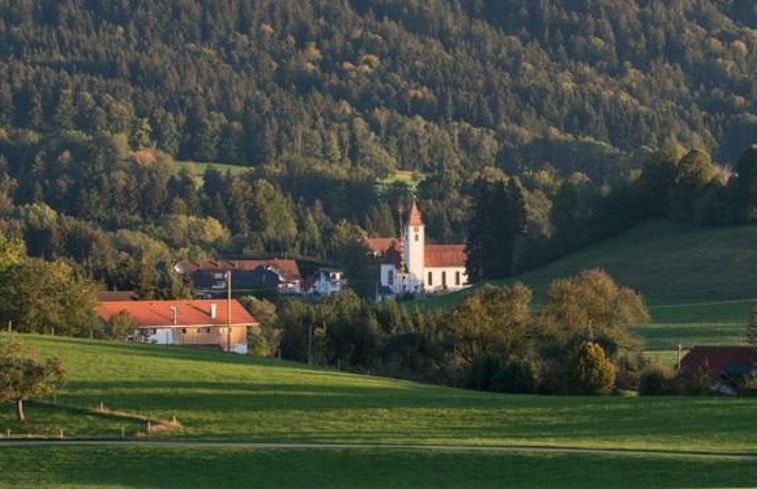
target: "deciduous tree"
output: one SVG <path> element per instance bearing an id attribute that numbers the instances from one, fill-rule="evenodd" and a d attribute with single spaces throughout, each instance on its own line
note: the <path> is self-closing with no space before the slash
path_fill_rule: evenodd
<path id="1" fill-rule="evenodd" d="M 0 400 L 15 402 L 17 418 L 20 422 L 25 422 L 24 401 L 32 397 L 40 396 L 50 393 L 54 387 L 54 382 L 62 380 L 64 374 L 61 361 L 54 357 L 40 360 L 24 349 L 16 339 L 0 338 Z"/>

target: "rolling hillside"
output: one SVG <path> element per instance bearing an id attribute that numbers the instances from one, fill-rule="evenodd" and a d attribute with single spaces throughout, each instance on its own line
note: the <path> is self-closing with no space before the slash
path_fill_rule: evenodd
<path id="1" fill-rule="evenodd" d="M 8 447 L 0 439 L 0 486 L 35 487 L 249 487 L 252 481 L 266 487 L 503 487 L 586 487 L 586 473 L 591 473 L 593 482 L 614 487 L 696 487 L 746 484 L 756 476 L 753 460 L 739 455 L 711 460 L 686 452 L 700 450 L 722 453 L 748 452 L 757 446 L 757 434 L 750 428 L 755 399 L 521 396 L 474 392 L 309 368 L 298 364 L 182 349 L 46 337 L 24 336 L 23 341 L 44 355 L 56 354 L 63 358 L 69 379 L 58 394 L 58 402 L 89 408 L 103 402 L 107 407 L 166 419 L 175 415 L 184 426 L 181 430 L 152 436 L 146 440 L 173 441 L 173 445 Z M 29 406 L 30 426 L 53 433 L 68 425 L 89 423 L 72 414 L 58 415 Z M 589 454 L 565 452 L 503 452 L 495 447 L 514 446 L 643 450 L 635 453 L 614 452 Z M 298 443 L 363 443 L 366 448 L 286 446 L 256 448 L 233 444 L 240 442 Z M 0 406 L 0 430 L 12 429 L 18 437 L 26 430 L 12 420 L 12 406 Z M 110 427 L 92 423 L 88 434 L 81 428 L 75 436 L 111 436 Z M 677 454 L 656 455 L 649 449 L 682 451 Z M 220 445 L 183 444 L 189 441 L 224 442 Z"/>
<path id="2" fill-rule="evenodd" d="M 26 336 L 23 340 L 44 355 L 55 354 L 62 358 L 69 378 L 58 394 L 58 401 L 74 406 L 93 407 L 102 402 L 109 408 L 165 419 L 177 417 L 183 429 L 154 436 L 172 439 L 321 443 L 390 443 L 480 446 L 511 445 L 648 448 L 738 450 L 757 445 L 757 434 L 747 428 L 756 400 L 746 399 L 627 398 L 613 397 L 516 396 L 461 390 L 383 378 L 312 369 L 293 363 L 174 348 L 45 337 Z M 21 434 L 9 408 L 0 413 L 0 430 L 11 429 Z M 688 414 L 686 420 L 680 417 L 684 405 Z M 722 402 L 728 402 L 728 412 L 722 412 Z M 30 408 L 29 418 L 40 417 Z"/>
<path id="3" fill-rule="evenodd" d="M 534 300 L 538 304 L 551 280 L 572 275 L 585 269 L 604 268 L 619 283 L 634 288 L 643 294 L 652 316 L 652 324 L 640 325 L 635 330 L 644 340 L 646 350 L 673 350 L 680 344 L 685 349 L 698 344 L 724 345 L 743 344 L 745 327 L 757 290 L 757 225 L 726 228 L 696 228 L 671 221 L 658 221 L 643 224 L 625 233 L 565 257 L 542 268 L 503 282 L 522 281 L 534 289 Z M 458 293 L 435 297 L 414 303 L 425 309 L 451 308 L 463 295 Z"/>
<path id="4" fill-rule="evenodd" d="M 670 320 L 679 317 L 680 311 L 675 310 L 678 305 L 689 310 L 684 319 L 690 321 L 702 318 L 732 319 L 743 316 L 744 304 L 757 296 L 757 226 L 745 226 L 726 228 L 696 228 L 672 221 L 657 221 L 643 224 L 629 231 L 570 255 L 537 270 L 529 272 L 506 282 L 521 281 L 534 288 L 536 301 L 540 301 L 549 282 L 554 279 L 571 275 L 586 269 L 603 268 L 619 283 L 640 291 L 652 308 L 655 319 Z M 439 307 L 453 304 L 460 295 L 453 295 L 427 300 L 428 307 Z M 712 307 L 718 307 L 716 312 L 706 312 Z"/>

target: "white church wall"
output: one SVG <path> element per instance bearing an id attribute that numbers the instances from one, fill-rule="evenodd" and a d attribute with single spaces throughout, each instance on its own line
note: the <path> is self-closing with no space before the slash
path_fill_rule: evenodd
<path id="1" fill-rule="evenodd" d="M 467 283 L 467 275 L 464 267 L 434 267 L 425 269 L 425 278 L 424 283 L 426 292 L 430 293 L 463 289 Z"/>

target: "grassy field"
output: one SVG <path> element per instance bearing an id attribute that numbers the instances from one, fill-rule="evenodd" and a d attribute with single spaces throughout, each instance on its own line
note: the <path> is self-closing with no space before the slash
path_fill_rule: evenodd
<path id="1" fill-rule="evenodd" d="M 729 453 L 752 452 L 757 448 L 757 435 L 752 421 L 757 399 L 527 396 L 482 393 L 337 372 L 313 370 L 291 363 L 185 349 L 23 335 L 23 341 L 43 355 L 60 355 L 69 376 L 56 399 L 72 406 L 95 407 L 102 401 L 108 408 L 168 419 L 176 415 L 184 428 L 150 437 L 154 439 L 289 442 L 488 446 L 500 445 L 717 451 Z M 715 460 L 685 456 L 559 454 L 365 449 L 361 450 L 287 450 L 202 447 L 3 447 L 0 442 L 0 487 L 134 488 L 209 487 L 414 487 L 682 487 L 745 486 L 757 478 L 757 464 L 739 459 Z M 121 421 L 30 406 L 28 427 L 15 423 L 11 405 L 0 406 L 0 433 L 12 428 L 14 434 L 52 434 L 64 424 L 67 436 L 112 436 Z"/>
<path id="2" fill-rule="evenodd" d="M 554 454 L 446 453 L 375 451 L 298 451 L 185 448 L 116 448 L 44 447 L 40 448 L 0 448 L 0 477 L 3 487 L 68 488 L 174 488 L 261 487 L 290 488 L 316 487 L 341 488 L 443 488 L 594 487 L 632 488 L 645 487 L 747 487 L 757 479 L 757 465 L 753 461 L 680 458 L 652 458 L 646 456 Z M 46 470 L 40 470 L 39 461 L 44 459 Z"/>
<path id="3" fill-rule="evenodd" d="M 248 440 L 252 441 L 390 443 L 483 445 L 500 444 L 739 451 L 757 448 L 757 433 L 752 428 L 751 416 L 757 406 L 757 399 L 680 398 L 558 397 L 522 396 L 481 393 L 329 371 L 312 371 L 295 364 L 164 347 L 138 346 L 45 337 L 25 337 L 25 341 L 44 354 L 61 355 L 69 372 L 68 381 L 58 395 L 58 400 L 76 406 L 94 407 L 103 401 L 107 407 L 168 419 L 175 415 L 185 428 L 161 436 L 173 438 Z M 18 434 L 22 428 L 7 415 L 0 425 L 0 433 L 9 428 Z"/>
<path id="4" fill-rule="evenodd" d="M 233 175 L 238 175 L 243 173 L 249 169 L 249 167 L 237 165 L 217 163 L 186 161 L 174 161 L 176 172 L 180 171 L 182 168 L 187 167 L 191 168 L 196 176 L 198 185 L 201 185 L 203 181 L 202 177 L 206 169 L 210 166 L 212 166 L 224 174 L 228 171 Z"/>
<path id="5" fill-rule="evenodd" d="M 670 316 L 678 313 L 695 312 L 697 319 L 708 315 L 723 320 L 723 310 L 732 318 L 746 309 L 742 306 L 757 296 L 757 226 L 745 226 L 726 228 L 697 228 L 670 221 L 657 221 L 644 224 L 601 243 L 588 247 L 537 270 L 528 273 L 507 282 L 519 280 L 533 287 L 536 301 L 540 301 L 548 283 L 555 278 L 569 276 L 586 269 L 603 268 L 620 283 L 640 291 L 651 306 L 680 306 L 662 313 L 670 323 Z M 451 294 L 418 302 L 425 307 L 446 307 L 456 302 L 458 295 Z"/>

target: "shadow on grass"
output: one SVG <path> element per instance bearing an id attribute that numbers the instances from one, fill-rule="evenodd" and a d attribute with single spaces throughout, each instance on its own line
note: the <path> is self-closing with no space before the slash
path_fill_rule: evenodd
<path id="1" fill-rule="evenodd" d="M 73 484 L 79 487 L 171 488 L 260 487 L 295 488 L 308 487 L 351 488 L 378 488 L 391 487 L 436 488 L 476 487 L 483 489 L 507 487 L 660 487 L 747 487 L 757 478 L 757 470 L 751 461 L 710 461 L 698 459 L 566 454 L 437 453 L 417 451 L 345 450 L 273 450 L 142 448 L 60 448 L 9 450 L 0 461 L 0 468 L 7 473 L 7 482 L 18 487 L 56 487 Z M 45 471 L 38 471 L 42 460 L 49 468 Z"/>

